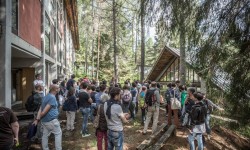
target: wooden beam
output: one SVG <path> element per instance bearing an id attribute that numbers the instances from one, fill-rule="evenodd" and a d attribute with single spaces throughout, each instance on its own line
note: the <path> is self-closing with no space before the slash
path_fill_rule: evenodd
<path id="1" fill-rule="evenodd" d="M 155 80 L 157 82 L 162 76 L 171 65 L 177 58 L 178 57 L 173 57 L 171 60 L 166 66 Z"/>
<path id="2" fill-rule="evenodd" d="M 138 146 L 137 147 L 136 149 L 139 150 L 143 150 L 147 148 L 150 144 L 152 144 L 153 139 L 155 139 L 167 125 L 166 123 L 163 123 L 154 134 L 152 134 L 149 138 L 145 140 Z"/>
<path id="3" fill-rule="evenodd" d="M 171 125 L 169 128 L 164 134 L 157 142 L 157 143 L 147 149 L 150 150 L 160 150 L 160 148 L 164 146 L 164 144 L 171 135 L 175 135 L 176 134 L 176 130 L 174 129 L 176 129 L 175 125 Z"/>

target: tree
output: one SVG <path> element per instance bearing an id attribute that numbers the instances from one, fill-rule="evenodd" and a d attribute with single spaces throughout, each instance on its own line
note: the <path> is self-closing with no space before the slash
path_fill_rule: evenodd
<path id="1" fill-rule="evenodd" d="M 141 76 L 140 81 L 143 82 L 144 78 L 144 74 L 145 58 L 145 18 L 144 20 L 145 16 L 145 7 L 144 9 L 145 4 L 145 0 L 141 0 L 141 9 L 140 7 L 141 13 Z"/>

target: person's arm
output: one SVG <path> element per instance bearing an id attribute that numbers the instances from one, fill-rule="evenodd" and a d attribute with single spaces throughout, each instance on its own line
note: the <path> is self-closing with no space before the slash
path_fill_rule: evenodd
<path id="1" fill-rule="evenodd" d="M 129 118 L 129 114 L 127 113 L 123 113 L 120 117 L 123 123 L 129 123 L 129 120 L 126 119 Z"/>
<path id="2" fill-rule="evenodd" d="M 39 110 L 35 119 L 35 121 L 31 124 L 37 125 L 40 120 L 41 116 L 41 105 L 39 109 Z"/>
<path id="3" fill-rule="evenodd" d="M 14 134 L 14 140 L 17 142 L 15 143 L 19 143 L 18 135 L 19 129 L 19 124 L 16 120 L 16 122 L 11 123 L 11 127 Z"/>

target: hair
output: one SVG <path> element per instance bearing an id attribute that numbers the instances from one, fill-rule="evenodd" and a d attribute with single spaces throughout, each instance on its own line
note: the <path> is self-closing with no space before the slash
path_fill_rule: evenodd
<path id="1" fill-rule="evenodd" d="M 181 82 L 178 80 L 177 79 L 175 83 L 178 84 Z"/>
<path id="2" fill-rule="evenodd" d="M 199 101 L 201 101 L 204 97 L 204 95 L 203 94 L 199 92 L 195 92 L 194 95 L 195 98 Z"/>
<path id="3" fill-rule="evenodd" d="M 55 91 L 55 90 L 59 88 L 60 87 L 56 84 L 51 84 L 49 90 L 49 92 Z"/>
<path id="4" fill-rule="evenodd" d="M 106 85 L 108 83 L 106 82 L 108 81 L 104 80 L 103 79 L 102 84 Z"/>
<path id="5" fill-rule="evenodd" d="M 171 83 L 171 87 L 176 87 L 176 85 L 173 81 L 173 83 Z"/>
<path id="6" fill-rule="evenodd" d="M 128 81 L 125 81 L 124 84 L 128 84 Z"/>
<path id="7" fill-rule="evenodd" d="M 36 84 L 35 87 L 36 91 L 37 90 L 43 86 L 40 84 Z"/>
<path id="8" fill-rule="evenodd" d="M 168 82 L 167 87 L 171 88 L 171 85 L 173 84 L 169 83 Z"/>
<path id="9" fill-rule="evenodd" d="M 86 89 L 88 86 L 88 84 L 84 82 L 82 82 L 80 86 L 82 89 Z"/>
<path id="10" fill-rule="evenodd" d="M 190 91 L 193 95 L 196 91 L 195 88 L 192 88 L 192 87 L 187 90 Z"/>
<path id="11" fill-rule="evenodd" d="M 128 85 L 124 85 L 123 88 L 125 90 L 129 90 L 130 89 Z"/>
<path id="12" fill-rule="evenodd" d="M 92 90 L 91 85 L 88 85 L 87 88 L 87 90 Z"/>
<path id="13" fill-rule="evenodd" d="M 109 95 L 107 94 L 102 94 L 100 98 L 101 101 L 104 102 L 105 102 L 110 99 Z"/>
<path id="14" fill-rule="evenodd" d="M 136 83 L 134 81 L 132 84 L 132 87 L 136 87 Z"/>
<path id="15" fill-rule="evenodd" d="M 75 77 L 74 73 L 73 75 L 72 73 L 71 78 L 74 79 Z"/>
<path id="16" fill-rule="evenodd" d="M 160 83 L 158 83 L 156 84 L 158 89 L 162 88 L 161 87 Z"/>
<path id="17" fill-rule="evenodd" d="M 117 94 L 118 95 L 119 95 L 121 91 L 120 88 L 114 87 L 110 90 L 110 95 L 113 100 Z"/>
<path id="18" fill-rule="evenodd" d="M 58 84 L 58 79 L 53 79 L 52 82 L 54 84 Z"/>
<path id="19" fill-rule="evenodd" d="M 183 90 L 187 91 L 187 86 L 186 85 L 182 85 Z"/>
<path id="20" fill-rule="evenodd" d="M 69 97 L 75 94 L 75 89 L 72 87 L 71 86 L 67 94 L 67 97 Z"/>
<path id="21" fill-rule="evenodd" d="M 35 77 L 36 78 L 42 75 L 39 74 L 36 74 Z"/>
<path id="22" fill-rule="evenodd" d="M 96 89 L 96 88 L 93 84 L 91 87 L 92 91 L 95 91 Z"/>
<path id="23" fill-rule="evenodd" d="M 106 85 L 105 84 L 101 84 L 100 87 L 100 91 L 102 92 L 106 89 Z"/>
<path id="24" fill-rule="evenodd" d="M 154 81 L 152 82 L 151 83 L 151 87 L 156 87 L 157 83 Z"/>
<path id="25" fill-rule="evenodd" d="M 147 87 L 146 86 L 142 86 L 142 91 L 146 91 Z"/>
<path id="26" fill-rule="evenodd" d="M 148 84 L 151 84 L 151 80 L 148 80 Z"/>
<path id="27" fill-rule="evenodd" d="M 119 86 L 120 85 L 116 84 L 114 86 L 119 88 Z"/>

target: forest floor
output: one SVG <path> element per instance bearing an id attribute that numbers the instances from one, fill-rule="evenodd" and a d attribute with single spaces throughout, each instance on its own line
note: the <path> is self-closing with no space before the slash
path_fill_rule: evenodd
<path id="1" fill-rule="evenodd" d="M 93 127 L 92 123 L 88 123 L 89 132 L 91 136 L 83 138 L 80 133 L 82 121 L 82 117 L 81 113 L 76 113 L 76 117 L 75 132 L 66 132 L 65 125 L 66 127 L 66 116 L 64 111 L 60 116 L 61 122 L 61 127 L 63 131 L 62 144 L 63 150 L 96 150 L 97 140 L 96 142 L 95 130 Z M 212 128 L 212 136 L 210 140 L 206 140 L 205 149 L 210 150 L 217 150 L 224 149 L 233 150 L 242 149 L 242 144 L 250 147 L 250 140 L 239 135 L 238 135 L 231 131 L 222 127 L 216 126 Z M 146 135 L 142 135 L 143 126 L 141 126 L 140 121 L 140 113 L 138 113 L 137 116 L 138 119 L 128 124 L 124 125 L 124 150 L 134 150 L 142 142 L 146 139 L 150 137 L 151 132 L 150 127 Z M 176 135 L 169 138 L 169 139 L 165 144 L 162 149 L 165 150 L 188 150 L 189 148 L 187 139 L 188 131 L 187 129 L 180 129 L 182 130 L 177 130 Z M 20 144 L 21 146 L 17 149 L 41 150 L 41 144 L 29 143 L 26 139 L 27 126 L 20 126 Z M 167 118 L 166 117 L 166 113 L 161 108 L 160 113 L 158 126 L 162 124 L 162 123 L 166 123 Z M 54 136 L 52 135 L 49 140 L 49 145 L 50 149 L 54 150 Z"/>

